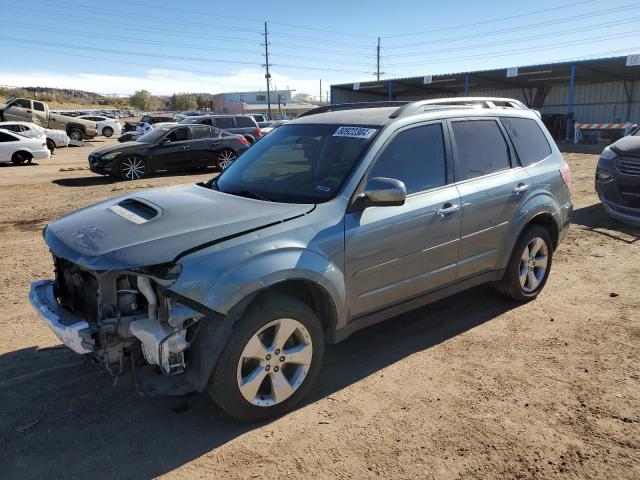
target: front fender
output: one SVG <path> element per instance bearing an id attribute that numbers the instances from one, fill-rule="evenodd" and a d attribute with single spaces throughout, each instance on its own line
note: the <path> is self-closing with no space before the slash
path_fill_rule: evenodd
<path id="1" fill-rule="evenodd" d="M 223 315 L 227 315 L 233 307 L 246 298 L 270 286 L 289 280 L 305 280 L 315 283 L 327 291 L 337 308 L 338 322 L 346 317 L 344 309 L 346 297 L 343 271 L 323 254 L 300 247 L 287 247 L 263 252 L 236 263 L 226 272 L 217 272 L 215 277 L 207 271 L 198 271 L 198 265 L 185 265 L 183 272 L 171 290 Z M 208 270 L 203 264 L 201 268 Z"/>

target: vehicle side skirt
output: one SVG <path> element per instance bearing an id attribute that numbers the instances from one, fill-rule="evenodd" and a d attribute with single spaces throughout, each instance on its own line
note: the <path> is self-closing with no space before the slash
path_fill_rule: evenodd
<path id="1" fill-rule="evenodd" d="M 467 289 L 486 283 L 501 280 L 504 274 L 504 270 L 495 270 L 475 275 L 466 279 L 402 302 L 353 319 L 344 327 L 331 333 L 328 338 L 329 343 L 337 343 L 347 338 L 352 334 L 357 331 L 388 319 L 424 306 Z"/>

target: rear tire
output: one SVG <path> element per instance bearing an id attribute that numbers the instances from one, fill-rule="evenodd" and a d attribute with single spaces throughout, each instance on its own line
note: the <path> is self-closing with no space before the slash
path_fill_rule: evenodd
<path id="1" fill-rule="evenodd" d="M 32 156 L 29 153 L 25 152 L 16 152 L 12 155 L 11 162 L 15 165 L 30 164 L 32 160 Z"/>
<path id="2" fill-rule="evenodd" d="M 107 137 L 105 138 L 109 138 L 114 134 L 114 130 L 110 127 L 104 127 L 102 131 L 103 136 Z"/>
<path id="3" fill-rule="evenodd" d="M 495 285 L 499 292 L 512 299 L 519 302 L 527 302 L 536 298 L 545 286 L 551 269 L 553 252 L 552 242 L 549 232 L 544 228 L 538 225 L 529 225 L 524 231 L 513 251 L 502 280 Z"/>
<path id="4" fill-rule="evenodd" d="M 51 139 L 47 138 L 46 141 L 46 142 L 47 147 L 50 151 L 52 155 L 56 147 L 55 143 Z"/>
<path id="5" fill-rule="evenodd" d="M 260 297 L 236 324 L 232 335 L 224 349 L 209 381 L 207 389 L 210 396 L 229 415 L 241 421 L 259 421 L 281 415 L 290 410 L 302 399 L 314 382 L 319 372 L 324 351 L 324 335 L 320 320 L 312 309 L 304 303 L 294 298 L 277 295 Z"/>
<path id="6" fill-rule="evenodd" d="M 75 128 L 73 128 L 69 130 L 68 135 L 69 136 L 71 140 L 79 141 L 83 141 L 84 139 L 84 134 L 81 129 Z"/>

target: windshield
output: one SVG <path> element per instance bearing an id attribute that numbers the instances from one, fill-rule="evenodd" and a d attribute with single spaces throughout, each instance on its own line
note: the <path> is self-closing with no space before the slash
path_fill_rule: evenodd
<path id="1" fill-rule="evenodd" d="M 150 131 L 137 138 L 137 142 L 148 143 L 154 143 L 160 140 L 171 128 L 166 127 L 164 128 L 160 127 L 162 128 L 157 128 Z"/>
<path id="2" fill-rule="evenodd" d="M 303 125 L 285 125 L 271 133 L 253 146 L 219 176 L 214 185 L 222 192 L 262 198 L 277 202 L 294 203 L 322 203 L 334 198 L 378 131 L 374 128 L 344 127 L 337 125 Z"/>

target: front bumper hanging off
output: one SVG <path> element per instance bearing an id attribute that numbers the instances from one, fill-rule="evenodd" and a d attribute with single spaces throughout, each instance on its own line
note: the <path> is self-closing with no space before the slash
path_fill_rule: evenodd
<path id="1" fill-rule="evenodd" d="M 55 296 L 54 289 L 55 282 L 51 280 L 42 280 L 32 283 L 29 294 L 29 300 L 45 324 L 48 325 L 58 338 L 67 346 L 77 353 L 84 354 L 93 352 L 95 343 L 91 336 L 88 322 L 79 318 L 62 308 L 58 303 Z"/>

